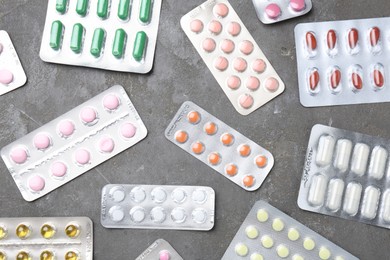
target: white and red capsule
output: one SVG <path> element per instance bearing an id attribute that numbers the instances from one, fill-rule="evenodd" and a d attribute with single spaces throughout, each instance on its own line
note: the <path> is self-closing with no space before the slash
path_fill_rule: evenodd
<path id="1" fill-rule="evenodd" d="M 330 72 L 329 77 L 329 85 L 332 91 L 337 91 L 340 85 L 341 81 L 341 72 L 339 68 L 337 67 L 333 67 Z"/>

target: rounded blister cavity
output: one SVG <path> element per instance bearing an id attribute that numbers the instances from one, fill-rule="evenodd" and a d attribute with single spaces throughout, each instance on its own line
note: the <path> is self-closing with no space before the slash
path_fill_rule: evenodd
<path id="1" fill-rule="evenodd" d="M 365 190 L 365 191 L 361 208 L 361 216 L 367 219 L 373 219 L 375 218 L 377 214 L 377 210 L 379 202 L 380 194 L 380 190 L 377 188 L 373 186 L 368 186 Z"/>
<path id="2" fill-rule="evenodd" d="M 272 225 L 273 230 L 279 232 L 283 230 L 285 225 L 283 221 L 284 220 L 279 219 L 281 218 L 277 218 L 273 220 Z"/>
<path id="3" fill-rule="evenodd" d="M 21 239 L 24 240 L 28 238 L 31 235 L 32 231 L 31 225 L 28 223 L 20 223 L 16 228 L 16 236 Z"/>
<path id="4" fill-rule="evenodd" d="M 203 31 L 204 26 L 202 21 L 198 19 L 194 19 L 196 20 L 191 21 L 190 26 L 191 31 L 195 33 L 199 33 Z"/>
<path id="5" fill-rule="evenodd" d="M 301 255 L 297 254 L 295 254 L 294 256 L 293 254 L 292 260 L 304 260 L 304 259 Z"/>
<path id="6" fill-rule="evenodd" d="M 311 179 L 311 181 L 308 196 L 308 202 L 313 206 L 319 206 L 323 205 L 325 198 L 325 194 L 327 186 L 327 179 L 324 175 L 320 174 L 315 174 Z"/>
<path id="7" fill-rule="evenodd" d="M 252 175 L 245 175 L 242 180 L 242 184 L 247 188 L 249 188 L 253 187 L 256 181 L 255 177 Z"/>
<path id="8" fill-rule="evenodd" d="M 225 167 L 225 172 L 228 176 L 232 177 L 236 175 L 238 173 L 238 169 L 237 165 L 236 165 L 232 163 L 228 164 Z"/>
<path id="9" fill-rule="evenodd" d="M 226 83 L 229 88 L 233 90 L 235 90 L 239 88 L 241 84 L 241 80 L 240 79 L 238 76 L 232 75 L 234 76 L 229 76 Z"/>
<path id="10" fill-rule="evenodd" d="M 45 185 L 45 179 L 41 176 L 37 174 L 33 174 L 28 180 L 28 187 L 29 187 L 31 191 L 36 192 L 42 191 L 44 189 Z"/>
<path id="11" fill-rule="evenodd" d="M 252 253 L 250 257 L 250 260 L 264 260 L 263 256 L 260 254 L 256 252 L 254 253 Z"/>
<path id="12" fill-rule="evenodd" d="M 194 142 L 191 146 L 191 149 L 194 153 L 200 155 L 198 154 L 202 154 L 205 149 L 205 147 L 203 143 L 199 141 Z"/>
<path id="13" fill-rule="evenodd" d="M 191 197 L 193 201 L 199 204 L 204 204 L 207 200 L 208 196 L 206 191 L 203 189 L 199 189 L 199 188 L 194 191 L 193 192 Z"/>
<path id="14" fill-rule="evenodd" d="M 384 192 L 382 200 L 382 213 L 381 215 L 384 221 L 388 223 L 390 223 L 390 190 L 388 189 Z"/>
<path id="15" fill-rule="evenodd" d="M 246 55 L 248 55 L 252 53 L 254 48 L 254 46 L 252 42 L 248 40 L 245 40 L 240 43 L 239 48 L 241 52 L 242 53 Z"/>
<path id="16" fill-rule="evenodd" d="M 235 58 L 233 62 L 233 66 L 236 71 L 239 72 L 243 72 L 245 71 L 247 67 L 247 63 L 245 59 L 241 58 Z"/>
<path id="17" fill-rule="evenodd" d="M 228 25 L 227 29 L 228 33 L 234 37 L 239 35 L 241 31 L 241 25 L 239 23 L 235 22 L 230 22 Z"/>
<path id="18" fill-rule="evenodd" d="M 322 247 L 321 246 L 318 254 L 319 258 L 323 260 L 327 260 L 330 259 L 331 255 L 331 253 L 329 249 L 323 246 Z"/>
<path id="19" fill-rule="evenodd" d="M 265 85 L 265 89 L 270 92 L 272 93 L 278 90 L 279 86 L 279 81 L 277 79 L 273 77 L 268 77 L 270 78 L 267 78 L 264 85 Z"/>
<path id="20" fill-rule="evenodd" d="M 110 153 L 114 150 L 115 146 L 114 140 L 109 136 L 105 136 L 101 137 L 98 143 L 99 151 L 103 153 Z"/>
<path id="21" fill-rule="evenodd" d="M 266 65 L 265 61 L 261 59 L 257 59 L 252 62 L 252 70 L 257 73 L 259 73 L 259 74 L 264 72 L 265 71 L 267 66 Z"/>
<path id="22" fill-rule="evenodd" d="M 137 203 L 139 203 L 143 202 L 146 198 L 146 194 L 145 190 L 141 187 L 135 187 L 131 190 L 130 195 L 131 200 Z"/>
<path id="23" fill-rule="evenodd" d="M 96 109 L 92 107 L 84 107 L 80 112 L 80 118 L 85 125 L 91 126 L 97 123 L 98 119 L 98 115 Z"/>
<path id="24" fill-rule="evenodd" d="M 51 140 L 50 136 L 46 133 L 39 133 L 34 137 L 33 142 L 34 146 L 39 150 L 46 150 L 51 144 Z"/>
<path id="25" fill-rule="evenodd" d="M 360 52 L 359 35 L 359 31 L 355 28 L 351 28 L 348 32 L 347 37 L 348 47 L 347 45 L 348 53 L 351 55 L 355 55 L 359 53 Z"/>
<path id="26" fill-rule="evenodd" d="M 103 99 L 103 105 L 105 109 L 109 111 L 113 111 L 117 110 L 120 105 L 120 99 L 114 94 L 107 94 Z"/>
<path id="27" fill-rule="evenodd" d="M 273 239 L 268 235 L 264 235 L 263 237 L 262 235 L 261 242 L 261 243 L 263 247 L 268 249 L 273 247 L 274 243 Z"/>
<path id="28" fill-rule="evenodd" d="M 256 91 L 260 86 L 260 80 L 256 77 L 251 76 L 247 78 L 245 84 L 248 89 L 252 91 Z"/>
<path id="29" fill-rule="evenodd" d="M 170 255 L 169 251 L 165 250 L 163 250 L 159 252 L 159 260 L 169 260 L 171 259 L 171 255 Z"/>
<path id="30" fill-rule="evenodd" d="M 273 19 L 277 19 L 281 14 L 281 9 L 278 4 L 274 3 L 270 3 L 272 4 L 268 4 L 265 8 L 265 14 L 266 14 L 268 18 Z"/>
<path id="31" fill-rule="evenodd" d="M 50 239 L 53 238 L 56 232 L 56 229 L 54 225 L 50 223 L 45 223 L 47 224 L 42 225 L 40 231 L 42 237 L 46 239 Z"/>
<path id="32" fill-rule="evenodd" d="M 220 45 L 220 49 L 225 53 L 228 54 L 234 51 L 235 45 L 233 41 L 228 39 L 224 39 L 221 43 Z"/>
<path id="33" fill-rule="evenodd" d="M 176 188 L 176 189 L 172 191 L 171 196 L 172 200 L 176 203 L 180 204 L 184 202 L 187 198 L 187 194 L 184 190 L 180 188 Z"/>
<path id="34" fill-rule="evenodd" d="M 313 250 L 314 249 L 316 245 L 315 241 L 311 238 L 310 237 L 306 237 L 303 241 L 303 245 L 304 249 L 308 250 L 309 251 Z"/>
<path id="35" fill-rule="evenodd" d="M 222 29 L 223 28 L 221 23 L 220 22 L 216 20 L 212 20 L 209 24 L 208 27 L 209 31 L 213 34 L 217 35 L 221 33 Z"/>
<path id="36" fill-rule="evenodd" d="M 166 190 L 160 187 L 155 187 L 151 192 L 151 197 L 154 202 L 160 204 L 167 200 L 167 194 Z"/>
<path id="37" fill-rule="evenodd" d="M 385 171 L 387 159 L 388 157 L 388 153 L 386 149 L 380 146 L 376 146 L 372 151 L 370 165 L 369 163 L 368 172 L 368 176 L 378 180 L 382 179 L 383 176 Z"/>
<path id="38" fill-rule="evenodd" d="M 208 215 L 206 211 L 202 208 L 197 208 L 193 210 L 191 214 L 192 218 L 195 223 L 201 224 L 205 223 L 208 217 Z"/>
<path id="39" fill-rule="evenodd" d="M 331 164 L 334 148 L 335 144 L 335 140 L 332 136 L 325 134 L 320 137 L 318 143 L 317 152 L 315 160 L 317 165 L 321 167 L 323 167 L 327 166 Z"/>
<path id="40" fill-rule="evenodd" d="M 349 87 L 355 92 L 359 92 L 363 87 L 363 70 L 361 66 L 359 65 L 353 65 L 349 68 L 348 73 L 348 77 Z"/>
<path id="41" fill-rule="evenodd" d="M 77 223 L 71 222 L 67 224 L 65 228 L 65 232 L 66 236 L 72 239 L 76 238 L 80 235 L 81 231 L 81 228 Z"/>
<path id="42" fill-rule="evenodd" d="M 79 166 L 83 166 L 89 164 L 91 159 L 91 157 L 90 153 L 87 149 L 81 148 L 77 150 L 76 150 L 74 154 L 75 161 L 76 161 Z"/>
<path id="43" fill-rule="evenodd" d="M 263 223 L 267 221 L 269 217 L 269 216 L 268 212 L 264 209 L 259 209 L 256 214 L 256 217 L 259 222 Z"/>
<path id="44" fill-rule="evenodd" d="M 304 44 L 306 55 L 309 58 L 313 58 L 318 54 L 317 45 L 317 41 L 315 33 L 310 31 L 311 32 L 307 32 L 305 36 L 305 42 Z"/>
<path id="45" fill-rule="evenodd" d="M 223 3 L 217 3 L 213 8 L 213 13 L 215 17 L 223 18 L 227 16 L 229 12 L 229 9 L 227 5 Z"/>
<path id="46" fill-rule="evenodd" d="M 224 57 L 220 56 L 216 58 L 213 63 L 215 69 L 216 69 L 220 71 L 225 71 L 227 68 L 229 64 L 228 60 Z"/>
<path id="47" fill-rule="evenodd" d="M 122 124 L 120 128 L 120 133 L 124 138 L 129 139 L 135 136 L 137 129 L 135 125 L 129 122 L 126 123 Z"/>
<path id="48" fill-rule="evenodd" d="M 18 252 L 16 256 L 16 260 L 30 260 L 32 259 L 30 254 L 28 254 L 30 253 L 25 251 L 22 251 Z"/>
<path id="49" fill-rule="evenodd" d="M 329 182 L 328 189 L 328 193 L 327 197 L 326 206 L 329 210 L 334 212 L 339 210 L 341 206 L 343 192 L 344 190 L 344 181 L 340 179 L 333 179 Z"/>
<path id="50" fill-rule="evenodd" d="M 298 240 L 300 238 L 300 234 L 298 230 L 294 228 L 290 228 L 288 231 L 288 236 L 289 240 L 294 241 Z"/>
<path id="51" fill-rule="evenodd" d="M 1 224 L 0 225 L 0 240 L 6 238 L 8 234 L 8 230 L 7 230 L 6 226 L 5 226 Z"/>
<path id="52" fill-rule="evenodd" d="M 58 128 L 59 135 L 64 138 L 68 138 L 69 137 L 73 134 L 75 130 L 75 126 L 73 122 L 70 120 L 65 119 L 65 120 L 60 121 L 57 128 Z"/>
<path id="53" fill-rule="evenodd" d="M 14 78 L 14 76 L 12 72 L 6 69 L 0 69 L 0 83 L 7 85 L 13 82 Z"/>
<path id="54" fill-rule="evenodd" d="M 306 74 L 307 88 L 309 92 L 311 95 L 315 95 L 319 93 L 320 91 L 320 76 L 319 72 L 317 68 L 311 68 L 307 70 Z"/>
<path id="55" fill-rule="evenodd" d="M 132 207 L 129 213 L 131 220 L 136 223 L 140 223 L 144 220 L 146 216 L 146 212 L 144 208 L 139 206 Z"/>
<path id="56" fill-rule="evenodd" d="M 306 10 L 306 5 L 305 0 L 290 0 L 289 2 L 289 6 L 293 11 L 298 12 L 302 12 L 305 8 Z"/>
<path id="57" fill-rule="evenodd" d="M 177 207 L 179 208 L 174 208 L 171 212 L 171 217 L 173 221 L 177 223 L 181 223 L 185 222 L 185 221 L 187 217 L 186 212 L 183 208 Z"/>
<path id="58" fill-rule="evenodd" d="M 369 29 L 368 34 L 368 40 L 369 44 L 368 45 L 371 52 L 375 54 L 376 54 L 382 51 L 381 44 L 381 30 L 377 27 L 373 27 Z"/>
<path id="59" fill-rule="evenodd" d="M 51 166 L 50 169 L 51 175 L 54 177 L 60 178 L 64 177 L 67 173 L 68 168 L 66 164 L 63 162 L 59 161 L 55 161 Z"/>
<path id="60" fill-rule="evenodd" d="M 175 140 L 180 143 L 185 143 L 188 139 L 188 133 L 186 131 L 182 130 L 178 130 L 177 132 L 176 130 L 175 136 Z"/>
<path id="61" fill-rule="evenodd" d="M 333 165 L 337 169 L 342 173 L 346 172 L 348 168 L 352 150 L 352 143 L 350 140 L 346 139 L 339 139 L 337 142 L 336 149 L 336 153 Z"/>
<path id="62" fill-rule="evenodd" d="M 211 165 L 215 166 L 219 164 L 220 163 L 222 159 L 221 160 L 221 156 L 220 154 L 216 152 L 213 152 L 208 155 L 208 161 Z"/>
<path id="63" fill-rule="evenodd" d="M 239 104 L 242 108 L 246 109 L 250 109 L 253 105 L 254 101 L 253 97 L 249 94 L 242 94 L 238 99 Z"/>
<path id="64" fill-rule="evenodd" d="M 220 139 L 223 145 L 226 146 L 230 146 L 234 143 L 235 139 L 233 135 L 229 133 L 226 133 L 222 134 Z"/>
<path id="65" fill-rule="evenodd" d="M 120 202 L 124 200 L 126 196 L 126 194 L 123 188 L 124 187 L 116 186 L 114 187 L 112 187 L 109 192 L 109 195 L 112 200 L 116 202 Z"/>
<path id="66" fill-rule="evenodd" d="M 68 251 L 65 255 L 65 260 L 77 260 L 81 259 L 79 257 L 80 255 L 78 251 L 76 250 L 70 250 L 72 251 Z"/>
<path id="67" fill-rule="evenodd" d="M 282 244 L 283 245 L 279 245 L 276 249 L 278 256 L 282 258 L 287 258 L 289 256 L 290 252 L 289 248 L 286 246 Z"/>
<path id="68" fill-rule="evenodd" d="M 200 122 L 201 118 L 201 116 L 199 112 L 195 111 L 192 111 L 187 114 L 187 119 L 189 123 L 194 124 L 198 124 Z"/>
<path id="69" fill-rule="evenodd" d="M 352 157 L 351 170 L 354 173 L 359 176 L 363 176 L 366 170 L 367 166 L 370 149 L 371 148 L 367 145 L 362 143 L 357 143 L 354 148 Z"/>
<path id="70" fill-rule="evenodd" d="M 161 223 L 165 221 L 166 217 L 166 212 L 164 208 L 160 207 L 154 207 L 150 212 L 150 216 L 152 221 L 156 223 Z"/>
<path id="71" fill-rule="evenodd" d="M 331 57 L 333 57 L 337 55 L 338 51 L 338 37 L 336 31 L 332 29 L 329 29 L 327 33 L 326 38 L 327 54 Z"/>
<path id="72" fill-rule="evenodd" d="M 340 68 L 336 66 L 332 66 L 334 67 L 329 68 L 327 72 L 328 82 L 328 86 L 330 90 L 333 94 L 337 94 L 341 92 L 342 86 L 341 79 L 342 81 L 342 76 Z"/>
<path id="73" fill-rule="evenodd" d="M 257 228 L 255 226 L 251 225 L 249 226 L 247 226 L 245 230 L 246 236 L 251 239 L 254 239 L 258 237 L 259 236 L 259 232 Z"/>
<path id="74" fill-rule="evenodd" d="M 214 40 L 210 38 L 207 38 L 203 40 L 202 45 L 203 50 L 209 53 L 213 52 L 215 50 L 216 46 L 216 44 Z"/>
<path id="75" fill-rule="evenodd" d="M 347 214 L 351 216 L 355 216 L 357 213 L 359 208 L 361 195 L 362 191 L 362 187 L 359 183 L 353 182 L 352 182 L 347 185 L 343 205 L 343 211 L 347 213 Z"/>
<path id="76" fill-rule="evenodd" d="M 10 151 L 10 155 L 9 155 L 12 161 L 17 164 L 22 164 L 26 162 L 29 156 L 27 148 L 26 148 L 23 146 L 17 146 Z"/>
<path id="77" fill-rule="evenodd" d="M 203 129 L 206 133 L 206 134 L 210 135 L 214 135 L 217 131 L 218 130 L 218 126 L 213 122 L 209 122 L 204 125 L 204 129 Z"/>
<path id="78" fill-rule="evenodd" d="M 55 259 L 55 255 L 52 251 L 46 250 L 44 251 L 42 251 L 40 255 L 40 260 L 53 260 Z"/>
<path id="79" fill-rule="evenodd" d="M 247 255 L 249 251 L 248 247 L 243 243 L 238 243 L 237 245 L 236 243 L 235 249 L 235 253 L 239 256 L 243 257 Z"/>
<path id="80" fill-rule="evenodd" d="M 109 209 L 109 215 L 111 220 L 115 222 L 119 222 L 123 220 L 125 216 L 125 213 L 123 208 L 119 206 L 114 206 Z"/>
<path id="81" fill-rule="evenodd" d="M 370 78 L 371 85 L 376 91 L 380 90 L 384 87 L 385 83 L 385 74 L 384 67 L 382 64 L 378 63 L 371 67 Z"/>

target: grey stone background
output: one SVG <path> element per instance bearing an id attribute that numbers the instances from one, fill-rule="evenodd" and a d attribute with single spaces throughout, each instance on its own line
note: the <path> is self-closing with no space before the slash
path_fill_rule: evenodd
<path id="1" fill-rule="evenodd" d="M 119 84 L 125 87 L 149 131 L 147 138 L 136 145 L 35 202 L 29 203 L 23 200 L 3 162 L 0 163 L 0 217 L 59 216 L 89 216 L 94 222 L 94 259 L 134 259 L 152 242 L 158 238 L 163 238 L 169 241 L 185 259 L 220 259 L 254 202 L 260 199 L 267 200 L 272 204 L 319 233 L 362 259 L 390 259 L 390 232 L 385 229 L 332 217 L 306 212 L 299 209 L 296 202 L 306 148 L 311 127 L 318 122 L 324 124 L 390 139 L 389 123 L 390 119 L 390 103 L 313 108 L 304 108 L 299 104 L 293 28 L 296 24 L 302 22 L 379 17 L 389 15 L 390 5 L 387 0 L 314 0 L 313 9 L 308 15 L 266 27 L 257 18 L 251 1 L 230 0 L 233 6 L 287 86 L 283 94 L 248 116 L 242 116 L 237 113 L 181 29 L 179 23 L 180 17 L 204 1 L 163 0 L 156 53 L 153 71 L 146 75 L 123 73 L 44 63 L 38 56 L 44 24 L 47 4 L 47 0 L 0 0 L 0 29 L 8 31 L 18 52 L 28 77 L 28 83 L 23 87 L 0 97 L 0 147 L 4 146 L 57 117 L 113 85 Z M 100 224 L 100 190 L 106 183 L 117 183 L 209 185 L 216 190 L 216 224 L 211 232 L 148 230 L 123 230 L 105 229 Z M 272 152 L 276 161 L 275 166 L 260 189 L 254 193 L 245 191 L 165 139 L 163 132 L 182 102 L 187 100 L 193 101 L 229 125 Z"/>

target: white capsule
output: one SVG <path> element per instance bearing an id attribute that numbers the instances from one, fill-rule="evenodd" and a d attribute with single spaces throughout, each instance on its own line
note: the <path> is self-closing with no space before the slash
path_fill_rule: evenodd
<path id="1" fill-rule="evenodd" d="M 366 218 L 369 219 L 374 219 L 377 211 L 380 194 L 380 193 L 379 189 L 373 186 L 368 186 L 365 190 L 365 192 L 361 209 L 361 215 Z"/>
<path id="2" fill-rule="evenodd" d="M 367 165 L 369 153 L 370 149 L 368 145 L 361 143 L 357 143 L 355 146 L 352 159 L 351 171 L 360 176 L 362 176 L 365 172 Z"/>
<path id="3" fill-rule="evenodd" d="M 383 210 L 382 217 L 385 222 L 390 222 L 390 190 L 387 190 L 384 194 L 383 200 L 383 204 L 382 206 Z"/>
<path id="4" fill-rule="evenodd" d="M 318 206 L 322 205 L 324 201 L 326 188 L 327 184 L 327 179 L 324 175 L 318 174 L 314 176 L 313 175 L 309 191 L 308 200 L 308 202 L 314 206 Z"/>
<path id="5" fill-rule="evenodd" d="M 383 147 L 377 146 L 373 149 L 372 153 L 368 171 L 369 176 L 379 180 L 383 177 L 385 169 L 387 157 L 388 157 L 388 152 Z"/>
<path id="6" fill-rule="evenodd" d="M 348 214 L 352 216 L 356 215 L 357 212 L 359 207 L 362 189 L 361 185 L 353 182 L 348 184 L 346 189 L 344 202 L 343 206 L 343 210 Z"/>
<path id="7" fill-rule="evenodd" d="M 340 208 L 344 189 L 344 184 L 343 180 L 339 179 L 332 179 L 329 183 L 327 201 L 326 205 L 328 209 L 332 211 L 336 211 Z"/>
<path id="8" fill-rule="evenodd" d="M 330 164 L 332 159 L 333 152 L 335 144 L 335 141 L 333 137 L 328 135 L 324 135 L 320 137 L 317 150 L 316 161 L 317 165 L 322 166 L 326 166 Z"/>
<path id="9" fill-rule="evenodd" d="M 336 154 L 334 162 L 334 167 L 340 171 L 341 172 L 345 172 L 348 168 L 350 158 L 352 150 L 352 142 L 349 140 L 345 139 L 341 139 L 337 141 L 336 152 Z"/>

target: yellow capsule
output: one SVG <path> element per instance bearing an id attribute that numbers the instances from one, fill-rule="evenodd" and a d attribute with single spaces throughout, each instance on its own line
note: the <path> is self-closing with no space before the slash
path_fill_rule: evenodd
<path id="1" fill-rule="evenodd" d="M 28 225 L 24 224 L 20 224 L 16 229 L 16 235 L 21 239 L 27 239 L 29 236 L 31 232 L 30 227 Z"/>
<path id="2" fill-rule="evenodd" d="M 53 237 L 56 232 L 56 230 L 54 226 L 50 224 L 44 224 L 41 228 L 41 233 L 42 237 L 46 238 L 44 239 L 49 239 Z"/>
<path id="3" fill-rule="evenodd" d="M 53 252 L 49 251 L 45 250 L 47 251 L 43 251 L 40 256 L 40 260 L 54 260 L 54 256 Z"/>
<path id="4" fill-rule="evenodd" d="M 6 260 L 6 254 L 4 252 L 0 252 L 0 260 Z"/>
<path id="5" fill-rule="evenodd" d="M 24 251 L 22 251 L 18 253 L 16 257 L 16 260 L 31 260 L 31 259 L 28 253 Z"/>
<path id="6" fill-rule="evenodd" d="M 77 253 L 73 251 L 68 251 L 65 256 L 65 260 L 78 260 L 79 258 Z"/>
<path id="7" fill-rule="evenodd" d="M 0 226 L 0 239 L 2 239 L 6 237 L 7 235 L 7 230 L 4 226 Z M 2 258 L 0 258 L 0 260 L 2 260 Z"/>
<path id="8" fill-rule="evenodd" d="M 80 231 L 79 226 L 76 224 L 71 223 L 66 226 L 65 231 L 66 235 L 70 238 L 75 238 L 79 235 Z"/>

